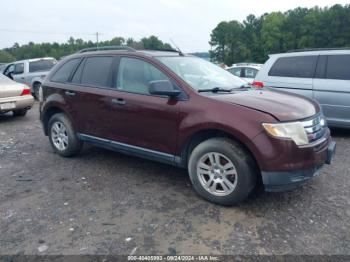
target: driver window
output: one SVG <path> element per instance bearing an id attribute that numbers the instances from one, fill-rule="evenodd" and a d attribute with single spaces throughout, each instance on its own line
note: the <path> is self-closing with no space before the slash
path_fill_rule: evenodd
<path id="1" fill-rule="evenodd" d="M 15 64 L 13 74 L 22 74 L 24 71 L 24 63 L 17 63 L 19 64 Z"/>
<path id="2" fill-rule="evenodd" d="M 120 61 L 118 72 L 117 81 L 117 89 L 128 92 L 140 94 L 149 94 L 149 82 L 157 80 L 170 80 L 167 76 L 155 67 L 149 63 L 139 59 L 123 57 Z"/>

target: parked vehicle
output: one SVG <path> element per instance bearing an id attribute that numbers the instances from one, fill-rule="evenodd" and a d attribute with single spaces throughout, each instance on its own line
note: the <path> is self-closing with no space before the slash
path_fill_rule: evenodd
<path id="1" fill-rule="evenodd" d="M 234 75 L 243 79 L 249 83 L 251 83 L 253 82 L 256 75 L 261 68 L 262 66 L 262 64 L 250 63 L 237 63 L 239 64 L 235 64 L 230 67 L 225 70 L 227 70 Z"/>
<path id="2" fill-rule="evenodd" d="M 2 74 L 5 69 L 7 65 L 8 64 L 0 63 L 0 74 L 1 72 Z"/>
<path id="3" fill-rule="evenodd" d="M 267 191 L 278 191 L 290 189 L 312 178 L 323 165 L 331 162 L 335 147 L 318 104 L 312 100 L 299 96 L 278 91 L 254 89 L 244 81 L 215 65 L 202 59 L 176 52 L 138 51 L 128 48 L 124 50 L 91 51 L 86 50 L 68 57 L 59 62 L 44 81 L 40 97 L 40 116 L 45 134 L 58 154 L 67 157 L 77 154 L 86 142 L 128 154 L 187 168 L 194 188 L 201 197 L 219 204 L 230 205 L 245 199 L 261 179 Z"/>
<path id="4" fill-rule="evenodd" d="M 303 95 L 316 100 L 320 103 L 329 125 L 336 127 L 350 128 L 350 50 L 317 50 L 313 51 L 304 51 L 281 54 L 270 55 L 269 59 L 257 75 L 254 84 L 260 86 L 266 86 Z"/>
<path id="5" fill-rule="evenodd" d="M 24 60 L 13 62 L 15 63 L 8 64 L 4 70 L 3 74 L 17 82 L 25 84 L 30 87 L 32 95 L 37 98 L 38 98 L 40 86 L 48 73 L 51 69 L 57 62 L 54 58 L 47 57 L 41 58 Z"/>
<path id="6" fill-rule="evenodd" d="M 15 116 L 25 116 L 27 112 L 33 105 L 34 99 L 30 93 L 30 89 L 26 86 L 13 81 L 0 73 L 0 114 L 6 113 L 12 111 Z"/>

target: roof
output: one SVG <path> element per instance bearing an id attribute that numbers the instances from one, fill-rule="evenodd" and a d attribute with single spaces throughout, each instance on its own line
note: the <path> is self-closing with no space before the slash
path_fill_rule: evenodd
<path id="1" fill-rule="evenodd" d="M 127 46 L 120 45 L 118 46 L 102 46 L 86 48 L 79 51 L 75 54 L 83 54 L 81 53 L 88 54 L 118 54 L 133 53 L 131 54 L 140 53 L 150 56 L 176 56 L 183 55 L 181 51 L 179 50 L 172 49 L 166 50 L 137 50 L 131 47 Z"/>
<path id="2" fill-rule="evenodd" d="M 350 49 L 316 49 L 314 50 L 302 50 L 298 51 L 296 50 L 291 52 L 283 53 L 272 54 L 268 56 L 286 56 L 284 57 L 293 56 L 302 56 L 309 55 L 336 54 L 350 54 Z"/>

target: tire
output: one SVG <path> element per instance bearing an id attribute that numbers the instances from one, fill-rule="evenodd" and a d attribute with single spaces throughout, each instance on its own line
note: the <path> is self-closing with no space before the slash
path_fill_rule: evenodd
<path id="1" fill-rule="evenodd" d="M 259 171 L 254 161 L 248 152 L 242 148 L 239 144 L 228 138 L 213 138 L 203 142 L 196 147 L 191 153 L 188 164 L 189 175 L 195 191 L 203 198 L 211 202 L 222 205 L 229 206 L 236 204 L 244 200 L 252 191 L 255 187 Z"/>
<path id="2" fill-rule="evenodd" d="M 41 83 L 37 82 L 35 84 L 34 82 L 33 89 L 33 94 L 32 92 L 33 97 L 37 100 L 39 100 L 39 92 L 41 85 Z"/>
<path id="3" fill-rule="evenodd" d="M 68 157 L 76 155 L 82 150 L 83 142 L 79 140 L 77 136 L 69 119 L 62 113 L 57 113 L 50 118 L 48 125 L 48 130 L 49 138 L 50 142 L 56 153 L 64 157 Z"/>
<path id="4" fill-rule="evenodd" d="M 13 115 L 17 117 L 18 115 L 18 117 L 22 117 L 26 115 L 27 113 L 27 109 L 21 109 L 19 110 L 15 110 L 13 111 Z"/>

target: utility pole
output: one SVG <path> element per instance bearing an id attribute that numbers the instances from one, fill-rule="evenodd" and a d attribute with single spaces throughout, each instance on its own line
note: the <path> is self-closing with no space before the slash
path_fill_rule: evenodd
<path id="1" fill-rule="evenodd" d="M 96 43 L 98 49 L 99 47 L 99 34 L 100 33 L 96 32 Z"/>

